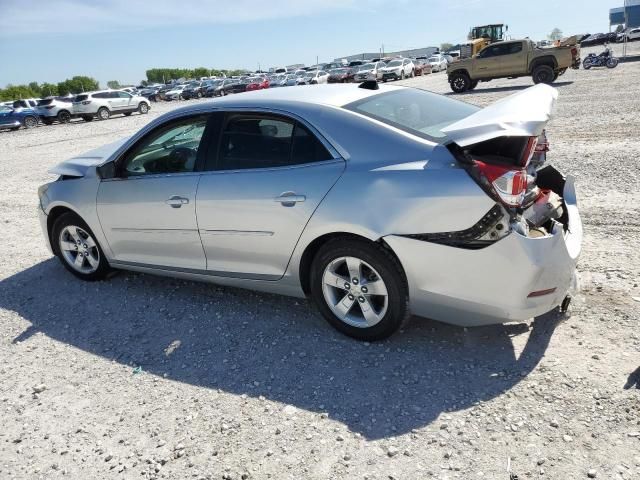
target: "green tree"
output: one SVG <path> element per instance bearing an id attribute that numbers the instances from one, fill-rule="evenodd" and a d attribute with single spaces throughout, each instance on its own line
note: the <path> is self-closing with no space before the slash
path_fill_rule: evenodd
<path id="1" fill-rule="evenodd" d="M 562 31 L 559 28 L 555 27 L 548 36 L 548 40 L 554 41 L 562 39 L 563 35 Z"/>
<path id="2" fill-rule="evenodd" d="M 207 77 L 211 75 L 211 73 L 210 69 L 202 67 L 198 67 L 193 70 L 192 75 L 195 78 Z"/>
<path id="3" fill-rule="evenodd" d="M 50 96 L 54 96 L 58 95 L 58 89 L 57 85 L 44 82 L 40 87 L 40 96 L 45 97 Z"/>
<path id="4" fill-rule="evenodd" d="M 111 81 L 107 81 L 107 87 L 111 89 L 117 89 L 121 88 L 121 87 L 120 83 L 116 80 L 109 80 Z"/>
<path id="5" fill-rule="evenodd" d="M 62 82 L 58 83 L 58 95 L 66 95 L 71 93 L 75 94 L 87 91 L 97 90 L 99 89 L 99 85 L 98 81 L 90 77 L 84 76 L 75 76 Z"/>
<path id="6" fill-rule="evenodd" d="M 445 42 L 440 45 L 440 50 L 441 52 L 445 52 L 450 50 L 453 48 L 453 44 Z"/>
<path id="7" fill-rule="evenodd" d="M 41 88 L 37 81 L 36 83 L 35 81 L 29 83 L 28 86 L 29 89 L 37 95 L 35 96 L 41 96 L 40 94 Z"/>
<path id="8" fill-rule="evenodd" d="M 21 99 L 38 97 L 38 94 L 32 90 L 26 85 L 16 85 L 8 84 L 5 89 L 0 90 L 0 100 L 5 101 Z"/>

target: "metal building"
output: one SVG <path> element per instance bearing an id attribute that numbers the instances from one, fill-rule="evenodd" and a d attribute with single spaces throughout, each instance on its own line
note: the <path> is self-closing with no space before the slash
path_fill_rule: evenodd
<path id="1" fill-rule="evenodd" d="M 393 57 L 397 56 L 414 58 L 419 57 L 428 57 L 440 50 L 436 47 L 424 47 L 421 48 L 391 52 L 384 52 L 384 57 Z M 363 53 L 335 58 L 333 62 L 339 62 L 344 59 L 348 62 L 356 60 L 367 60 L 380 57 L 381 53 L 379 50 L 378 52 L 368 53 Z"/>
<path id="2" fill-rule="evenodd" d="M 624 6 L 610 9 L 609 14 L 609 19 L 610 25 L 623 25 L 627 28 L 631 28 L 640 27 L 640 0 L 625 0 Z"/>

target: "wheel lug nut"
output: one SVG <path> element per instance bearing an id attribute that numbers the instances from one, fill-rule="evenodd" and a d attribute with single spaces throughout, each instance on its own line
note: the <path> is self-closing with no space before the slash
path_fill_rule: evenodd
<path id="1" fill-rule="evenodd" d="M 349 294 L 348 296 L 349 300 L 354 300 L 355 297 L 353 296 L 355 295 Z"/>
<path id="2" fill-rule="evenodd" d="M 364 286 L 362 287 L 361 288 L 362 293 L 367 293 L 368 291 L 367 287 Z"/>
<path id="3" fill-rule="evenodd" d="M 86 250 L 88 248 L 87 244 L 83 244 L 83 246 Z"/>
<path id="4" fill-rule="evenodd" d="M 347 282 L 346 281 L 344 285 L 345 289 L 349 290 L 350 288 L 350 284 Z"/>
<path id="5" fill-rule="evenodd" d="M 357 285 L 359 282 L 358 278 L 353 278 L 352 281 L 354 285 Z"/>
<path id="6" fill-rule="evenodd" d="M 360 303 L 364 303 L 365 302 L 365 298 L 362 296 L 361 295 L 358 299 Z"/>

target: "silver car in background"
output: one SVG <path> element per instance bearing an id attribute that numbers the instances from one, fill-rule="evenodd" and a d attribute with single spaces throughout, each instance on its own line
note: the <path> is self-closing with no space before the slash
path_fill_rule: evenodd
<path id="1" fill-rule="evenodd" d="M 567 300 L 581 247 L 582 229 L 572 180 L 544 162 L 548 146 L 543 132 L 558 93 L 553 88 L 540 84 L 482 109 L 422 90 L 378 85 L 373 81 L 357 85 L 323 85 L 252 92 L 177 109 L 157 118 L 131 137 L 64 162 L 52 170 L 60 178 L 39 188 L 41 226 L 48 245 L 66 269 L 83 280 L 102 280 L 111 269 L 133 270 L 301 297 L 311 297 L 324 317 L 338 330 L 357 339 L 376 340 L 390 336 L 412 314 L 466 326 L 525 320 L 549 311 Z"/>
<path id="2" fill-rule="evenodd" d="M 114 90 L 106 90 L 104 91 L 90 92 L 77 95 L 73 100 L 72 109 L 72 114 L 80 117 L 86 121 L 92 121 L 95 117 L 99 120 L 108 120 L 113 114 L 122 114 L 126 116 L 130 115 L 134 112 L 138 112 L 141 114 L 147 114 L 150 109 L 150 102 L 147 98 L 122 91 Z"/>

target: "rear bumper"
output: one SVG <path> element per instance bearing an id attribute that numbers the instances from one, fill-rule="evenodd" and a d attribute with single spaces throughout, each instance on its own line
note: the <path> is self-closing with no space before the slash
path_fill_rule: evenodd
<path id="1" fill-rule="evenodd" d="M 568 178 L 565 185 L 564 196 L 569 218 L 567 232 L 559 223 L 551 234 L 538 238 L 529 238 L 514 232 L 491 246 L 478 250 L 470 250 L 455 248 L 393 235 L 384 238 L 399 258 L 408 277 L 411 309 L 414 314 L 461 326 L 475 326 L 516 321 L 523 321 L 550 311 L 561 303 L 574 284 L 576 264 L 580 253 L 582 240 L 582 225 L 577 206 L 572 179 Z M 553 293 L 531 297 L 530 293 L 553 289 Z"/>

